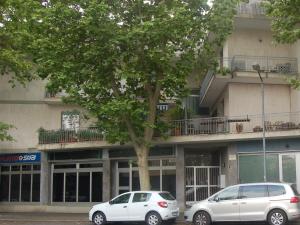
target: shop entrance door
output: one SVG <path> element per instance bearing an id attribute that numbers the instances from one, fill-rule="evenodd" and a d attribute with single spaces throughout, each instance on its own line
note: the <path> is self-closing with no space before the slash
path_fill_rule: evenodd
<path id="1" fill-rule="evenodd" d="M 298 192 L 300 192 L 300 154 L 298 153 L 289 153 L 287 154 L 280 154 L 279 157 L 279 174 L 280 182 L 291 183 L 296 185 Z"/>

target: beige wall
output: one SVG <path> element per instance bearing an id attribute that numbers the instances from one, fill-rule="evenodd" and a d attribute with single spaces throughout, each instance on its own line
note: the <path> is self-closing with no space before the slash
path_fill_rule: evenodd
<path id="1" fill-rule="evenodd" d="M 16 87 L 12 88 L 11 84 L 8 83 L 10 77 L 6 75 L 4 76 L 0 76 L 0 101 L 7 100 L 19 100 L 26 101 L 24 100 L 31 101 L 39 101 L 44 99 L 45 93 L 45 85 L 46 81 L 36 80 L 28 83 L 24 86 L 18 83 L 16 83 Z"/>
<path id="2" fill-rule="evenodd" d="M 17 140 L 14 142 L 0 142 L 0 150 L 19 149 L 25 150 L 29 148 L 35 148 L 38 143 L 38 135 L 37 130 L 41 127 L 48 129 L 61 129 L 61 112 L 71 110 L 75 108 L 71 106 L 58 105 L 36 104 L 27 104 L 0 104 L 0 121 L 3 121 L 7 123 L 12 124 L 17 128 L 15 129 L 11 129 L 11 135 Z"/>
<path id="3" fill-rule="evenodd" d="M 232 57 L 236 55 L 257 56 L 264 56 L 285 57 L 294 57 L 292 50 L 293 49 L 292 45 L 287 45 L 275 44 L 272 38 L 272 35 L 270 31 L 263 30 L 245 29 L 238 29 L 233 32 L 233 34 L 229 36 L 228 43 L 224 46 L 226 46 L 225 50 L 228 51 L 228 57 Z"/>
<path id="4" fill-rule="evenodd" d="M 261 88 L 260 84 L 251 84 L 233 83 L 229 83 L 229 116 L 250 115 L 254 115 L 261 114 L 262 110 L 261 109 Z M 275 113 L 290 112 L 291 108 L 290 99 L 290 89 L 288 85 L 265 85 L 265 113 Z"/>

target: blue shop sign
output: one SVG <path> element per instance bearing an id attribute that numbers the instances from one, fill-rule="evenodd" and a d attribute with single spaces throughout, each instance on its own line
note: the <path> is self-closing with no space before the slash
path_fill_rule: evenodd
<path id="1" fill-rule="evenodd" d="M 35 163 L 40 162 L 41 156 L 41 154 L 39 153 L 18 153 L 14 154 L 1 154 L 0 157 L 0 164 L 3 163 Z"/>

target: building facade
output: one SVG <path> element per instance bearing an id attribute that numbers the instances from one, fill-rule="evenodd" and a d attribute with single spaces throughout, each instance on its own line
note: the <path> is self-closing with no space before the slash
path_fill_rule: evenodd
<path id="1" fill-rule="evenodd" d="M 155 139 L 154 146 L 151 150 L 149 160 L 151 188 L 155 190 L 167 190 L 177 197 L 182 211 L 186 204 L 204 199 L 226 186 L 238 183 L 263 181 L 262 126 L 266 128 L 267 174 L 268 181 L 281 181 L 295 183 L 300 189 L 300 92 L 290 86 L 286 79 L 298 75 L 300 54 L 300 42 L 290 45 L 281 45 L 273 43 L 269 20 L 265 18 L 264 13 L 256 2 L 239 5 L 234 25 L 234 32 L 229 37 L 220 53 L 219 69 L 208 73 L 202 82 L 200 91 L 186 106 L 193 107 L 194 114 L 188 118 L 174 121 L 167 140 Z M 0 211 L 84 212 L 96 203 L 106 201 L 120 193 L 139 189 L 139 181 L 135 153 L 130 145 L 112 145 L 106 142 L 102 134 L 95 128 L 90 127 L 90 122 L 83 119 L 80 114 L 83 110 L 76 106 L 63 104 L 59 95 L 46 94 L 44 81 L 33 81 L 25 87 L 21 86 L 12 89 L 8 83 L 8 77 L 2 76 L 0 83 L 0 120 L 17 127 L 10 131 L 16 142 L 0 142 Z M 265 122 L 262 121 L 261 82 L 252 65 L 260 64 L 265 90 Z M 167 104 L 159 107 L 168 108 Z"/>

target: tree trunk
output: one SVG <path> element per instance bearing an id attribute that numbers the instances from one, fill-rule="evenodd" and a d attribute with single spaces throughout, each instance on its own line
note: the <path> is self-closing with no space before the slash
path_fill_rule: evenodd
<path id="1" fill-rule="evenodd" d="M 148 163 L 149 147 L 143 146 L 135 146 L 135 150 L 137 155 L 139 172 L 140 188 L 140 190 L 147 191 L 151 189 L 150 184 L 150 179 Z"/>

